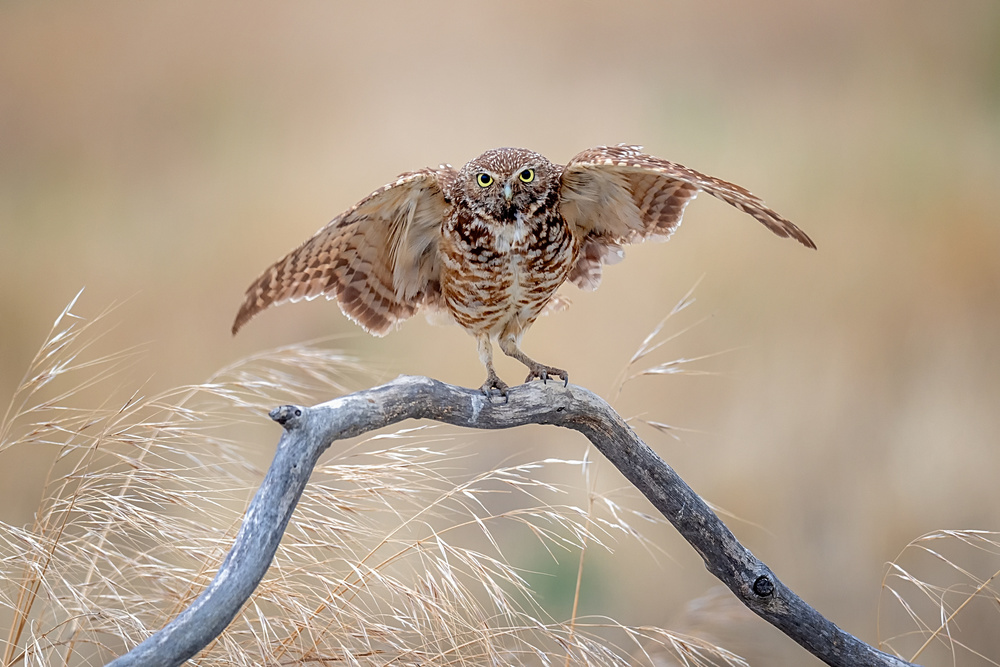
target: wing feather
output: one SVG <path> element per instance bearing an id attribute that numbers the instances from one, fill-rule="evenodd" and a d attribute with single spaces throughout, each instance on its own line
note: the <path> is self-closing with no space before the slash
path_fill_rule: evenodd
<path id="1" fill-rule="evenodd" d="M 561 187 L 561 212 L 581 241 L 581 252 L 569 278 L 579 286 L 592 289 L 599 284 L 602 264 L 621 256 L 621 245 L 649 240 L 667 240 L 680 224 L 686 207 L 700 191 L 704 191 L 751 215 L 778 236 L 793 238 L 809 248 L 816 248 L 815 244 L 801 229 L 771 209 L 761 200 L 742 187 L 701 173 L 673 162 L 642 153 L 640 146 L 602 146 L 584 151 L 573 158 L 564 168 Z"/>
<path id="2" fill-rule="evenodd" d="M 249 287 L 233 325 L 233 334 L 259 312 L 273 305 L 324 296 L 337 301 L 343 313 L 372 334 L 384 335 L 397 323 L 413 315 L 423 306 L 433 306 L 440 301 L 438 245 L 443 221 L 450 209 L 443 192 L 456 173 L 449 165 L 436 169 L 426 169 L 401 175 L 397 180 L 379 189 L 322 228 L 311 238 L 263 272 Z"/>

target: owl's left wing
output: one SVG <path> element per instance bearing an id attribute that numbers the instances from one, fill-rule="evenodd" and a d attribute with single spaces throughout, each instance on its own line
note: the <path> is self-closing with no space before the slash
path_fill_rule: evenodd
<path id="1" fill-rule="evenodd" d="M 443 221 L 451 207 L 444 195 L 447 185 L 457 174 L 452 167 L 444 165 L 437 169 L 427 169 L 403 174 L 395 181 L 376 191 L 319 230 L 315 235 L 263 272 L 248 289 L 232 328 L 234 334 L 255 315 L 269 306 L 304 299 L 309 300 L 321 295 L 337 301 L 345 315 L 371 333 L 380 336 L 388 332 L 394 324 L 411 316 L 422 306 L 435 304 L 440 299 L 438 246 Z"/>
<path id="2" fill-rule="evenodd" d="M 568 279 L 583 288 L 596 288 L 600 281 L 602 263 L 612 263 L 622 256 L 621 245 L 651 239 L 666 240 L 680 224 L 686 206 L 700 191 L 704 191 L 751 215 L 780 237 L 790 237 L 811 248 L 817 247 L 803 231 L 771 209 L 761 200 L 742 187 L 701 173 L 673 162 L 642 153 L 639 146 L 620 145 L 598 147 L 581 152 L 568 163 L 562 172 L 560 206 L 562 214 L 580 240 L 582 249 Z"/>

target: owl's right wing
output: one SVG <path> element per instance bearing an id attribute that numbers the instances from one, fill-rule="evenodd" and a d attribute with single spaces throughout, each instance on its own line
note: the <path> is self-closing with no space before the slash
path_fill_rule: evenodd
<path id="1" fill-rule="evenodd" d="M 258 313 L 270 306 L 323 296 L 337 301 L 343 313 L 373 335 L 384 335 L 398 322 L 411 317 L 422 305 L 435 304 L 440 298 L 438 246 L 441 237 L 442 223 L 451 208 L 444 195 L 447 184 L 458 174 L 451 166 L 444 165 L 437 169 L 427 169 L 403 174 L 395 181 L 376 191 L 319 230 L 315 235 L 263 272 L 246 291 L 245 298 L 232 327 L 233 334 Z"/>

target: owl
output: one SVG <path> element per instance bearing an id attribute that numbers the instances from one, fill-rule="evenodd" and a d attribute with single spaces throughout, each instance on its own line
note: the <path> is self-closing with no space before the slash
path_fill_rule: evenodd
<path id="1" fill-rule="evenodd" d="M 271 305 L 323 296 L 337 301 L 343 313 L 371 334 L 381 336 L 420 310 L 441 312 L 475 336 L 487 376 L 481 390 L 488 396 L 507 395 L 508 385 L 499 378 L 493 365 L 493 341 L 507 355 L 523 363 L 529 370 L 526 380 L 558 378 L 568 383 L 567 371 L 532 360 L 521 349 L 522 337 L 538 316 L 555 303 L 554 293 L 566 281 L 593 291 L 601 282 L 602 266 L 621 260 L 624 245 L 655 239 L 667 240 L 680 224 L 686 206 L 702 190 L 750 214 L 779 237 L 791 237 L 810 249 L 816 246 L 806 234 L 744 188 L 642 152 L 638 145 L 599 146 L 582 152 L 563 166 L 527 149 L 501 148 L 487 151 L 458 170 L 448 165 L 405 173 L 353 206 L 266 270 L 249 286 L 232 328 L 233 335 L 255 315 Z"/>

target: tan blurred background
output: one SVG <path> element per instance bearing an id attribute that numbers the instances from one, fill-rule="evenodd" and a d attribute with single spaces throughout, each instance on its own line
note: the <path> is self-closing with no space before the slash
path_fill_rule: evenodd
<path id="1" fill-rule="evenodd" d="M 571 310 L 540 321 L 526 338 L 525 351 L 605 396 L 642 339 L 700 276 L 695 305 L 666 327 L 673 332 L 707 318 L 663 350 L 652 362 L 728 351 L 693 366 L 712 375 L 643 378 L 627 385 L 615 407 L 685 429 L 681 442 L 639 425 L 642 435 L 708 500 L 735 514 L 735 533 L 804 598 L 846 629 L 872 642 L 883 567 L 909 540 L 936 528 L 1000 527 L 1000 6 L 983 2 L 732 2 L 287 3 L 0 3 L 0 404 L 5 404 L 60 309 L 84 286 L 83 315 L 125 299 L 111 343 L 124 347 L 148 341 L 151 354 L 132 372 L 150 391 L 202 380 L 215 370 L 257 350 L 342 332 L 335 345 L 363 359 L 380 379 L 411 372 L 476 387 L 484 377 L 472 339 L 456 327 L 434 327 L 418 317 L 385 339 L 371 339 L 323 301 L 263 313 L 234 340 L 228 332 L 243 291 L 258 272 L 361 197 L 405 170 L 446 162 L 461 164 L 491 146 L 527 146 L 559 162 L 592 145 L 625 142 L 748 187 L 812 235 L 818 252 L 775 237 L 749 218 L 705 196 L 694 203 L 670 244 L 633 247 L 594 294 L 570 290 Z M 664 526 L 646 532 L 670 557 L 655 559 L 634 545 L 590 561 L 584 610 L 606 612 L 629 624 L 668 624 L 713 584 L 695 555 Z M 481 438 L 486 464 L 552 454 L 580 456 L 584 443 L 570 435 L 530 430 Z M 15 523 L 31 518 L 44 468 L 8 457 L 0 468 L 0 519 Z M 555 567 L 540 558 L 533 566 L 575 577 L 576 555 Z M 504 360 L 498 370 L 508 381 L 519 380 L 524 369 Z M 555 588 L 550 608 L 568 614 L 566 591 Z M 605 465 L 600 482 L 611 490 L 625 484 Z M 791 647 L 790 664 L 804 664 L 806 655 Z M 274 443 L 260 442 L 261 462 Z"/>

